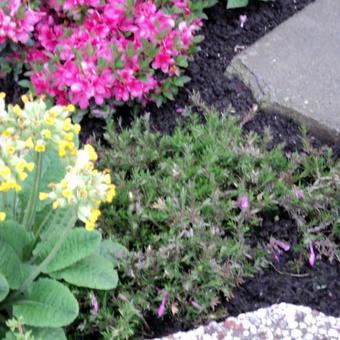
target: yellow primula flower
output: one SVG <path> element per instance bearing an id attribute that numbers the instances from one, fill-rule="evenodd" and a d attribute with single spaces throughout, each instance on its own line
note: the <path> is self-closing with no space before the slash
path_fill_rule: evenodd
<path id="1" fill-rule="evenodd" d="M 35 147 L 35 151 L 39 153 L 45 152 L 46 148 L 45 144 L 43 142 L 39 141 L 38 141 Z"/>

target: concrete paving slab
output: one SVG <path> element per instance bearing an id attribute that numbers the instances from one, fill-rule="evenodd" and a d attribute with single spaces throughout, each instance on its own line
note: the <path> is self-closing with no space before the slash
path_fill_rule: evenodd
<path id="1" fill-rule="evenodd" d="M 317 0 L 280 25 L 233 59 L 226 72 L 228 76 L 238 76 L 244 83 L 250 87 L 262 110 L 275 110 L 304 124 L 317 135 L 326 141 L 340 142 L 340 0 Z"/>

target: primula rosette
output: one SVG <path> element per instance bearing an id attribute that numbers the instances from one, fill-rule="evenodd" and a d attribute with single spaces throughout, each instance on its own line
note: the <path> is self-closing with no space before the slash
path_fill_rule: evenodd
<path id="1" fill-rule="evenodd" d="M 87 144 L 84 148 L 78 151 L 74 164 L 70 165 L 64 178 L 58 184 L 50 183 L 51 192 L 47 193 L 41 192 L 39 198 L 42 200 L 50 199 L 53 203 L 53 209 L 73 205 L 77 207 L 77 214 L 79 219 L 84 222 L 87 230 L 94 230 L 96 222 L 101 213 L 99 207 L 102 202 L 111 202 L 115 195 L 115 187 L 111 182 L 111 178 L 109 173 L 96 170 L 93 162 L 98 159 L 96 153 L 91 145 Z"/>

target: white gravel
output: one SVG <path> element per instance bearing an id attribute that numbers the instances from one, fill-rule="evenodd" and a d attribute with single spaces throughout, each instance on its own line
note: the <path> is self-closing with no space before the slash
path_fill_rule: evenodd
<path id="1" fill-rule="evenodd" d="M 280 303 L 267 308 L 262 308 L 257 311 L 241 314 L 237 317 L 231 317 L 222 322 L 212 322 L 205 326 L 186 332 L 181 332 L 165 337 L 153 340 L 247 340 L 336 340 L 340 339 L 340 318 L 329 316 L 305 306 L 297 306 L 285 303 Z"/>

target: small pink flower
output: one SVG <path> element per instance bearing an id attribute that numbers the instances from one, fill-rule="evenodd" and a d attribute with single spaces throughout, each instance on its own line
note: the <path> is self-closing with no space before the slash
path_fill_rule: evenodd
<path id="1" fill-rule="evenodd" d="M 240 27 L 243 28 L 247 20 L 247 15 L 240 15 L 239 19 L 240 23 Z"/>
<path id="2" fill-rule="evenodd" d="M 316 260 L 316 255 L 314 250 L 312 241 L 310 241 L 309 244 L 309 249 L 310 253 L 309 258 L 309 263 L 311 267 L 314 267 Z"/>
<path id="3" fill-rule="evenodd" d="M 248 209 L 250 205 L 249 200 L 247 196 L 241 196 L 240 198 L 239 196 L 238 202 L 239 203 L 237 203 L 240 210 L 243 211 Z"/>
<path id="4" fill-rule="evenodd" d="M 304 199 L 304 192 L 296 186 L 293 186 L 293 187 L 292 191 L 297 199 L 302 199 L 300 200 Z"/>
<path id="5" fill-rule="evenodd" d="M 168 291 L 165 291 L 162 298 L 162 301 L 157 311 L 157 315 L 159 318 L 163 316 L 165 312 L 166 306 L 168 299 L 169 294 Z"/>

